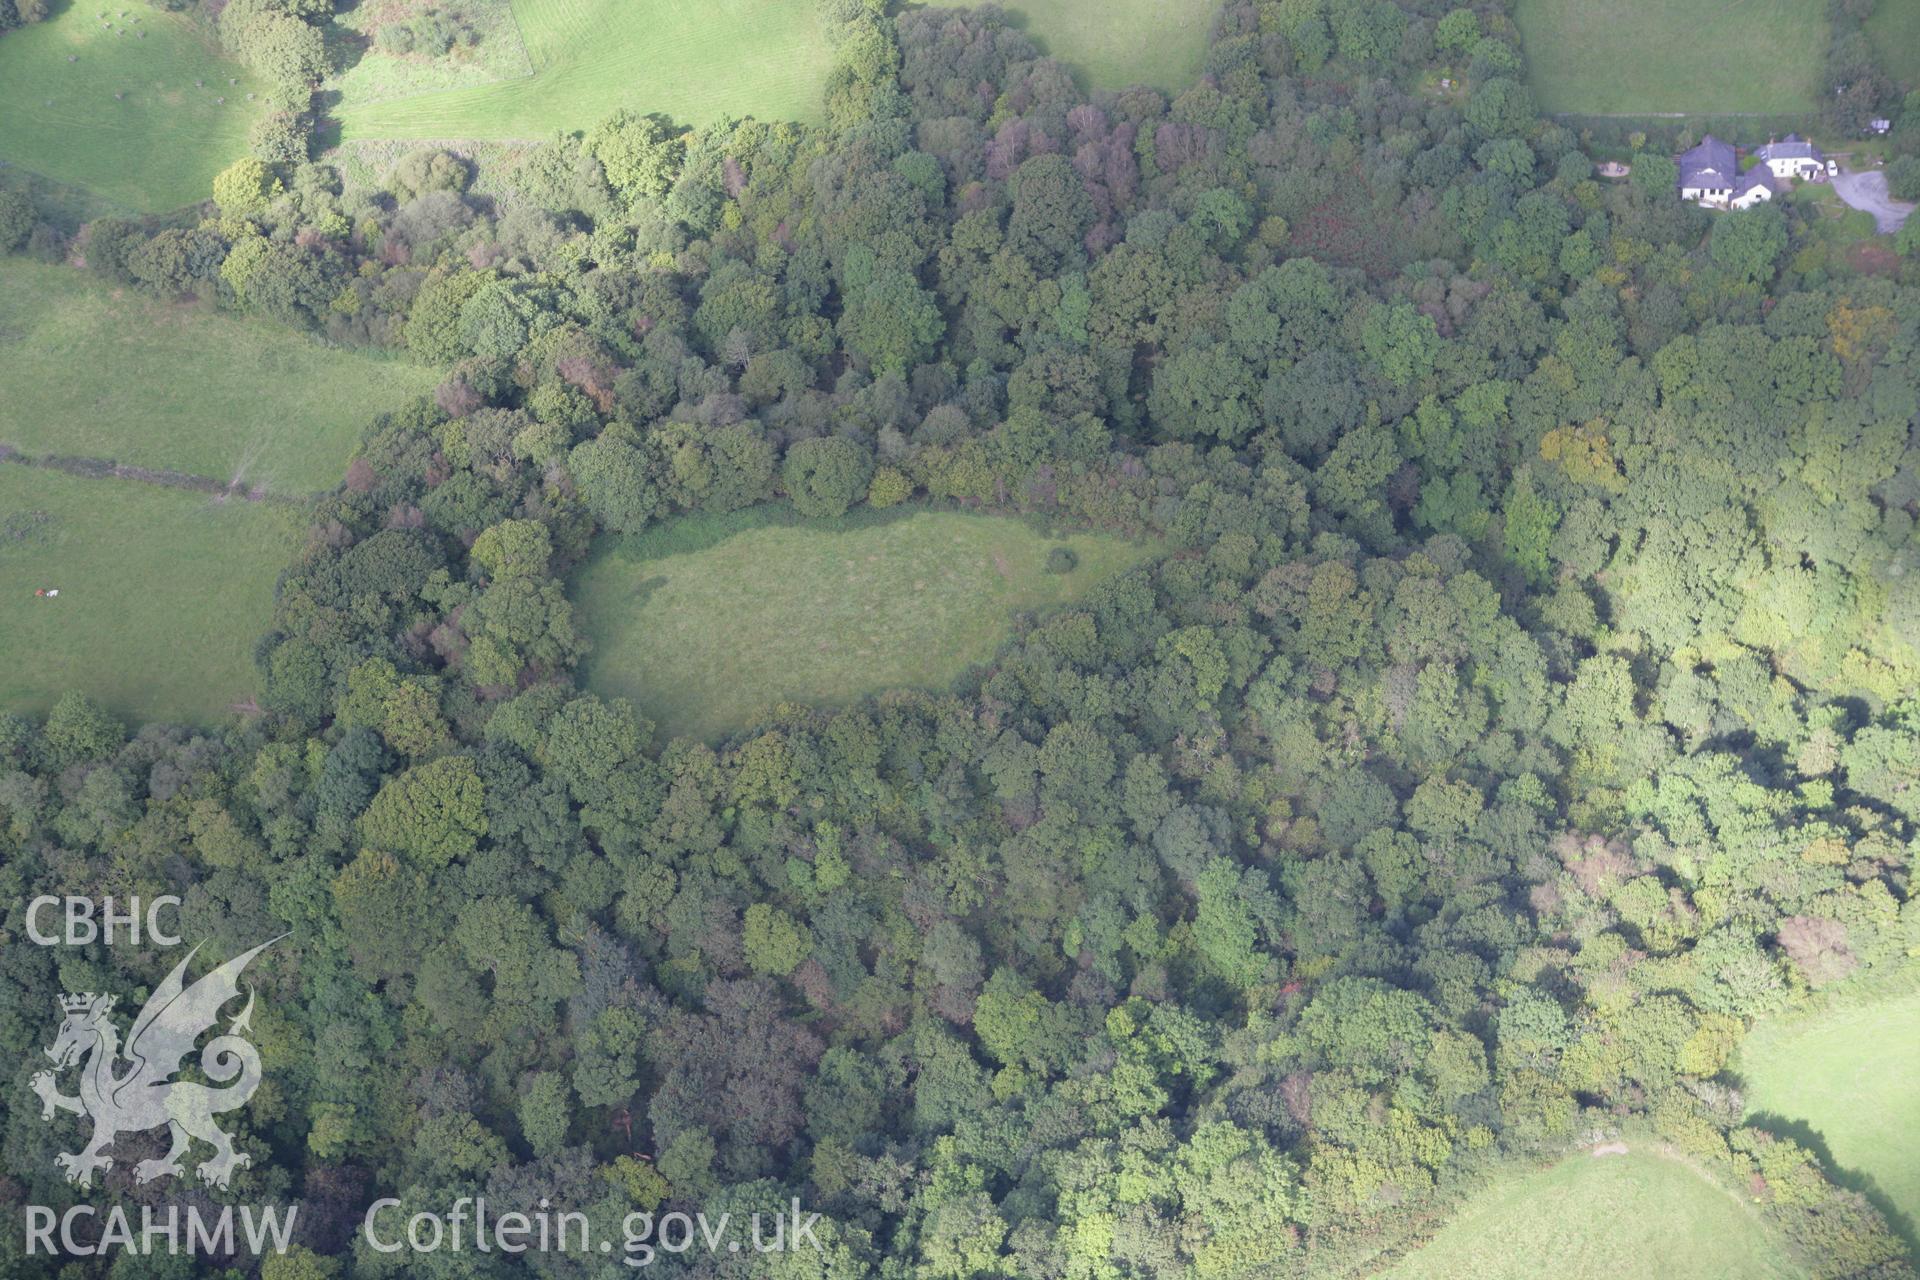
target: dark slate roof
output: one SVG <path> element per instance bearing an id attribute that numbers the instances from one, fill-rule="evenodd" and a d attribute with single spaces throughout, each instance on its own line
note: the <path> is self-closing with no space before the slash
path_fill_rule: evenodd
<path id="1" fill-rule="evenodd" d="M 1733 185 L 1733 195 L 1737 198 L 1745 195 L 1757 188 L 1763 188 L 1777 194 L 1778 188 L 1772 175 L 1765 164 L 1755 166 L 1737 179 Z"/>
<path id="2" fill-rule="evenodd" d="M 1736 151 L 1732 144 L 1718 140 L 1708 134 L 1698 145 L 1676 158 L 1680 172 L 1679 183 L 1680 188 L 1726 188 L 1732 186 L 1738 173 Z"/>
<path id="3" fill-rule="evenodd" d="M 1806 159 L 1818 163 L 1824 158 L 1818 147 L 1796 134 L 1790 134 L 1785 138 L 1754 149 L 1753 154 L 1759 160 L 1771 160 Z"/>

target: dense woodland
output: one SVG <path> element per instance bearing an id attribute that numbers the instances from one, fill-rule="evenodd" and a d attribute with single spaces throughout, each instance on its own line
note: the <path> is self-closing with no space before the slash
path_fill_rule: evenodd
<path id="1" fill-rule="evenodd" d="M 1473 1179 L 1623 1133 L 1671 1144 L 1762 1205 L 1818 1277 L 1911 1277 L 1899 1238 L 1792 1141 L 1746 1126 L 1727 1060 L 1751 1020 L 1920 952 L 1913 874 L 1920 817 L 1920 248 L 1845 257 L 1782 204 L 1712 216 L 1677 201 L 1663 153 L 1605 184 L 1576 135 L 1535 112 L 1506 14 L 1410 0 L 1238 0 L 1224 9 L 1203 79 L 1185 93 L 1086 94 L 994 9 L 883 11 L 841 0 L 826 126 L 733 120 L 694 131 L 636 114 L 486 160 L 420 151 L 366 190 L 284 149 L 237 162 L 194 223 L 94 222 L 71 248 L 102 276 L 444 366 L 438 394 L 376 421 L 280 586 L 275 627 L 258 642 L 262 710 L 222 733 L 119 724 L 76 694 L 43 721 L 0 720 L 0 893 L 181 894 L 186 936 L 225 956 L 290 930 L 256 965 L 266 1080 L 238 1132 L 262 1156 L 221 1200 L 300 1202 L 304 1251 L 267 1264 L 267 1278 L 504 1275 L 498 1255 L 379 1256 L 357 1238 L 367 1202 L 558 1201 L 612 1225 L 633 1208 L 807 1205 L 826 1252 L 660 1259 L 690 1276 L 1098 1279 L 1344 1276 L 1419 1238 Z M 780 499 L 810 518 L 918 501 L 1164 538 L 1172 552 L 1037 620 L 951 694 L 890 693 L 838 710 L 787 709 L 720 744 L 661 740 L 634 707 L 584 692 L 565 577 L 596 537 Z M 26 947 L 12 906 L 0 952 L 1 1205 L 69 1202 L 51 1159 L 72 1135 L 42 1121 L 25 1084 L 65 991 L 145 992 L 177 952 Z M 128 1203 L 209 1193 L 133 1185 L 123 1159 L 106 1184 Z M 558 1280 L 610 1264 L 549 1253 L 519 1266 Z M 13 243 L 60 240 L 16 200 Z M 1458 95 L 1418 87 L 1438 65 L 1467 69 Z M 1893 143 L 1920 152 L 1920 96 Z M 0 1272 L 36 1272 L 0 1232 Z M 114 1277 L 194 1274 L 132 1259 Z"/>

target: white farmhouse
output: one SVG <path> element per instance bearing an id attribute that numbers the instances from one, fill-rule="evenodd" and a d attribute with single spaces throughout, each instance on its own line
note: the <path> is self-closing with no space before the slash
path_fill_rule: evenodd
<path id="1" fill-rule="evenodd" d="M 1776 178 L 1789 178 L 1810 179 L 1823 175 L 1825 171 L 1825 158 L 1817 146 L 1796 134 L 1790 133 L 1785 139 L 1774 141 L 1753 150 L 1752 156 L 1767 167 Z"/>

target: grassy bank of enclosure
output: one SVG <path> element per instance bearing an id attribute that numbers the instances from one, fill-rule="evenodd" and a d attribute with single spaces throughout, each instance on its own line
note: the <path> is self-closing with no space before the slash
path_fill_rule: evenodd
<path id="1" fill-rule="evenodd" d="M 1920 1241 L 1920 1088 L 1916 1088 L 1916 1063 L 1920 1063 L 1920 975 L 1910 972 L 1901 979 L 1830 993 L 1811 1012 L 1759 1023 L 1742 1045 L 1736 1069 L 1746 1084 L 1749 1111 L 1758 1124 L 1775 1125 L 1821 1151 L 1840 1180 L 1868 1192 L 1913 1246 Z"/>
<path id="2" fill-rule="evenodd" d="M 1384 1273 L 1379 1280 L 1646 1280 L 1794 1280 L 1806 1274 L 1784 1261 L 1786 1249 L 1753 1208 L 1684 1163 L 1643 1149 L 1612 1156 L 1575 1155 L 1539 1172 L 1498 1182 L 1470 1201 L 1432 1241 Z"/>
<path id="3" fill-rule="evenodd" d="M 31 454 L 82 455 L 298 492 L 325 490 L 340 481 L 347 457 L 375 414 L 431 389 L 436 377 L 426 368 L 330 348 L 281 326 L 237 319 L 198 306 L 165 303 L 126 289 L 111 289 L 78 270 L 9 257 L 0 266 L 0 442 Z"/>
<path id="4" fill-rule="evenodd" d="M 714 541 L 692 520 L 657 537 L 607 545 L 576 576 L 571 594 L 594 649 L 586 670 L 589 686 L 604 694 L 629 697 L 666 732 L 711 738 L 746 724 L 776 702 L 832 703 L 889 687 L 945 688 L 970 664 L 989 660 L 1007 634 L 1014 613 L 1075 601 L 1101 580 L 1151 555 L 1151 548 L 1101 536 L 1046 537 L 1017 520 L 956 513 L 920 512 L 839 530 L 765 523 Z M 1047 573 L 1048 551 L 1061 545 L 1073 551 L 1078 565 L 1068 573 Z"/>
<path id="5" fill-rule="evenodd" d="M 752 115 L 765 119 L 818 119 L 830 53 L 811 0 L 518 0 L 512 8 L 535 74 L 501 82 L 357 105 L 349 100 L 339 111 L 343 138 L 499 139 L 544 137 L 556 129 L 582 129 L 620 107 L 663 113 L 692 125 L 724 115 Z"/>
<path id="6" fill-rule="evenodd" d="M 1704 0 L 1516 0 L 1515 18 L 1522 36 L 1530 84 L 1541 106 L 1549 112 L 1594 114 L 1711 113 L 1790 113 L 1814 109 L 1829 34 L 1822 0 L 1736 0 L 1731 5 Z"/>
<path id="7" fill-rule="evenodd" d="M 300 511 L 276 504 L 212 499 L 205 495 L 128 481 L 85 479 L 18 464 L 0 465 L 0 655 L 0 710 L 43 714 L 64 691 L 79 688 L 130 722 L 216 722 L 256 688 L 250 650 L 271 616 L 274 584 L 293 552 L 303 520 Z M 58 589 L 57 599 L 35 595 L 42 588 Z"/>
<path id="8" fill-rule="evenodd" d="M 660 113 L 694 126 L 724 115 L 818 121 L 831 54 L 811 0 L 513 0 L 513 12 L 533 75 L 435 92 L 400 95 L 394 77 L 377 74 L 377 58 L 343 76 L 342 138 L 349 141 L 376 139 L 538 139 L 557 129 L 581 129 L 620 107 Z M 1027 0 L 1006 7 L 1045 50 L 1069 63 L 1093 87 L 1116 88 L 1141 82 L 1176 91 L 1190 83 L 1202 64 L 1216 0 Z"/>
<path id="9" fill-rule="evenodd" d="M 1177 92 L 1190 84 L 1202 66 L 1212 23 L 1221 5 L 1214 0 L 1017 0 L 1003 5 L 1044 51 L 1073 65 L 1077 73 L 1093 88 L 1120 88 L 1141 83 Z"/>
<path id="10" fill-rule="evenodd" d="M 248 126 L 264 109 L 264 86 L 220 54 L 207 26 L 140 0 L 65 0 L 49 20 L 8 32 L 0 42 L 0 160 L 91 190 L 119 204 L 141 211 L 166 211 L 209 197 L 213 176 L 245 152 Z"/>
<path id="11" fill-rule="evenodd" d="M 370 103 L 399 97 L 448 91 L 530 76 L 534 69 L 518 29 L 510 0 L 461 0 L 447 7 L 358 4 L 335 12 L 334 22 L 340 45 L 355 46 L 352 54 L 341 59 L 325 88 L 348 103 Z M 443 54 L 432 55 L 413 48 L 388 46 L 382 40 L 395 26 L 411 31 L 410 21 L 417 21 L 423 13 L 454 14 L 465 38 Z"/>
<path id="12" fill-rule="evenodd" d="M 1657 1274 L 1664 1280 L 1786 1280 L 1803 1275 L 1783 1242 L 1750 1205 L 1681 1161 L 1636 1144 L 1625 1156 L 1575 1156 L 1541 1172 L 1499 1181 L 1470 1200 L 1429 1243 L 1381 1275 L 1383 1280 L 1529 1280 L 1540 1275 L 1569 1280 L 1636 1279 Z M 1820 1154 L 1839 1181 L 1867 1192 L 1911 1244 L 1920 1209 L 1920 1093 L 1913 1088 L 1913 1063 L 1920 1046 L 1920 976 L 1910 972 L 1900 977 L 1827 994 L 1812 1009 L 1760 1022 L 1742 1044 L 1735 1070 L 1746 1088 L 1749 1121 L 1802 1142 Z"/>

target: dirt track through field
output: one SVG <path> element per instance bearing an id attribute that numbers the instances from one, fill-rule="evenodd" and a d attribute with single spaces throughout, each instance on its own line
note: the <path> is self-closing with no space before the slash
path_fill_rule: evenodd
<path id="1" fill-rule="evenodd" d="M 207 493 L 221 499 L 237 497 L 250 502 L 276 501 L 298 503 L 298 499 L 271 493 L 263 485 L 244 486 L 236 482 L 225 482 L 206 476 L 120 464 L 110 459 L 55 455 L 36 456 L 27 454 L 10 445 L 0 444 L 0 462 L 49 469 L 88 479 L 114 479 Z"/>

